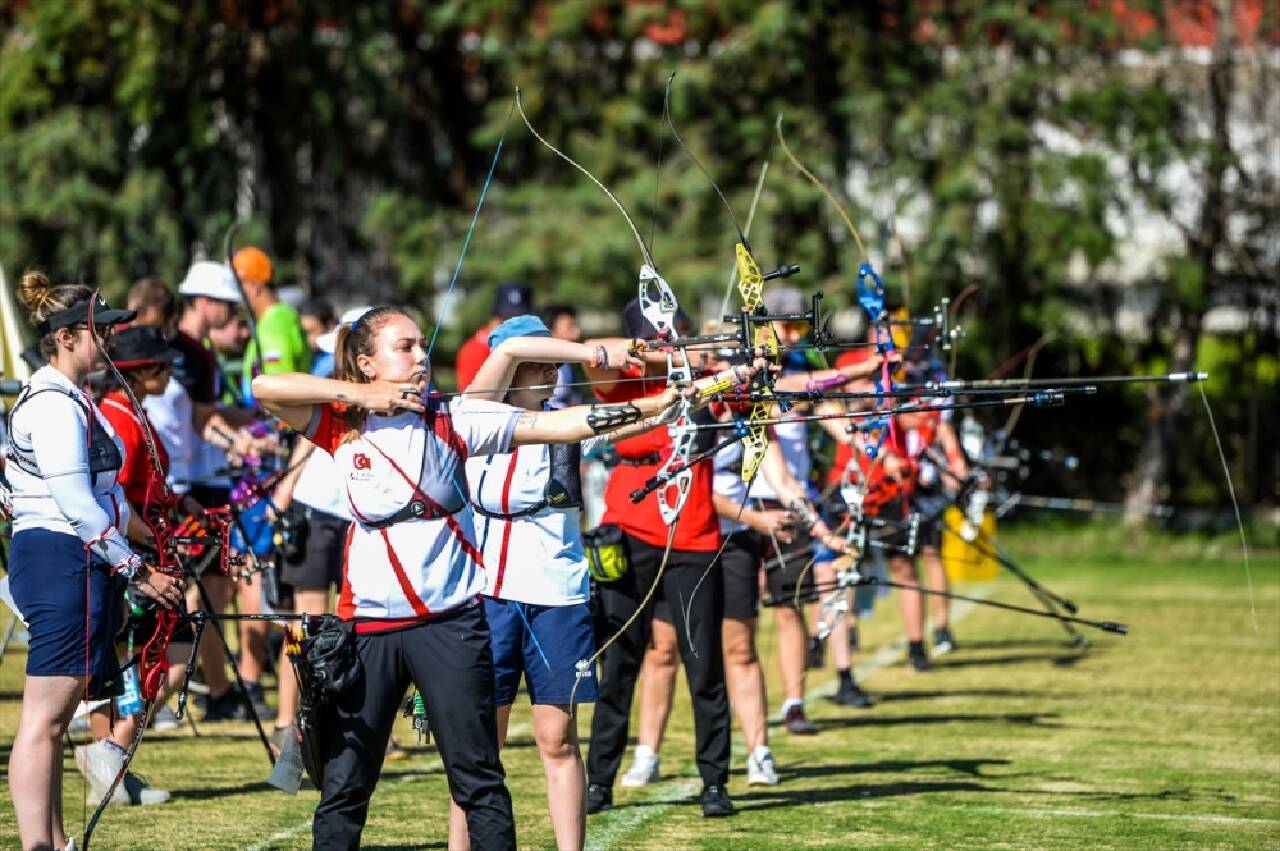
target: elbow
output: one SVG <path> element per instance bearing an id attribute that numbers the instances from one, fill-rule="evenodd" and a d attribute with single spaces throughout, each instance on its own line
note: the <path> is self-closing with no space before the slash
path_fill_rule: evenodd
<path id="1" fill-rule="evenodd" d="M 251 387 L 254 398 L 264 403 L 281 401 L 280 392 L 282 388 L 281 375 L 259 375 L 252 380 Z"/>

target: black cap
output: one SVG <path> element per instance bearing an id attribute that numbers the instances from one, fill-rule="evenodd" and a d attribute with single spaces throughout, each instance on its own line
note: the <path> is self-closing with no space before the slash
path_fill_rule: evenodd
<path id="1" fill-rule="evenodd" d="M 178 353 L 171 347 L 161 329 L 149 326 L 133 326 L 124 329 L 116 334 L 109 344 L 110 357 L 119 369 L 124 370 L 174 362 Z"/>
<path id="2" fill-rule="evenodd" d="M 495 293 L 491 315 L 504 319 L 508 319 L 516 316 L 533 313 L 532 306 L 532 289 L 528 283 L 517 281 L 509 281 L 500 284 Z"/>
<path id="3" fill-rule="evenodd" d="M 638 298 L 633 298 L 624 308 L 622 317 L 625 336 L 635 339 L 653 339 L 657 337 L 658 331 L 642 314 Z M 686 332 L 691 328 L 693 324 L 690 318 L 682 309 L 678 308 L 674 321 L 677 331 Z"/>
<path id="4" fill-rule="evenodd" d="M 93 322 L 96 326 L 112 326 L 128 322 L 135 318 L 136 311 L 124 309 L 112 309 L 100 295 L 94 294 L 91 298 L 77 303 L 67 309 L 50 315 L 36 326 L 42 337 L 56 330 L 88 322 L 89 318 L 90 306 L 92 306 Z"/>

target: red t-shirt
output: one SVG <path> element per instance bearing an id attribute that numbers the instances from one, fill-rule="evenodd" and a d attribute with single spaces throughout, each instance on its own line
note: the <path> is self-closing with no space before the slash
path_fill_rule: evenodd
<path id="1" fill-rule="evenodd" d="M 851 444 L 839 443 L 836 447 L 832 464 L 828 476 L 829 483 L 835 485 L 840 482 L 851 458 L 855 458 L 864 475 L 870 475 L 870 485 L 864 501 L 864 510 L 869 514 L 877 514 L 882 506 L 902 496 L 908 496 L 912 485 L 913 477 L 910 471 L 904 471 L 901 482 L 890 479 L 885 472 L 883 460 L 870 459 L 865 452 Z M 874 349 L 864 348 L 847 351 L 838 356 L 835 363 L 837 368 L 865 361 L 874 353 Z M 907 459 L 906 448 L 886 439 L 879 453 L 892 453 Z M 901 438 L 901 431 L 894 428 L 893 433 Z"/>
<path id="2" fill-rule="evenodd" d="M 486 327 L 481 329 L 461 345 L 456 356 L 455 367 L 457 386 L 458 390 L 465 390 L 471 383 L 490 353 L 490 349 L 487 342 L 490 332 L 490 328 Z"/>
<path id="3" fill-rule="evenodd" d="M 163 490 L 163 482 L 153 482 L 157 475 L 150 458 L 147 443 L 143 432 L 144 424 L 149 431 L 158 456 L 161 470 L 168 472 L 169 461 L 166 449 L 148 420 L 140 420 L 123 391 L 116 390 L 107 394 L 100 403 L 99 407 L 124 446 L 122 466 L 117 478 L 130 504 L 139 509 L 143 508 L 148 496 L 156 503 Z"/>
<path id="4" fill-rule="evenodd" d="M 611 472 L 604 494 L 606 508 L 601 523 L 617 525 L 632 536 L 651 545 L 665 548 L 669 532 L 659 512 L 656 493 L 648 495 L 638 504 L 631 502 L 630 494 L 641 487 L 658 472 L 672 451 L 671 438 L 664 425 L 641 435 L 619 441 L 615 447 L 622 458 L 637 459 L 657 455 L 657 460 L 639 465 L 621 463 Z M 720 546 L 719 524 L 713 501 L 713 470 L 710 463 L 699 463 L 692 468 L 692 483 L 684 506 L 677 519 L 673 550 L 687 552 L 715 552 Z M 619 403 L 662 393 L 666 385 L 665 377 L 650 381 L 619 383 L 606 393 L 596 388 L 595 395 L 604 402 Z M 622 378 L 639 378 L 642 374 L 640 367 L 622 372 Z"/>

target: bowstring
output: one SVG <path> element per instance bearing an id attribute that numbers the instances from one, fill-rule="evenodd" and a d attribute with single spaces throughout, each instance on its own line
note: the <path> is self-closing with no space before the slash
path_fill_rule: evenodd
<path id="1" fill-rule="evenodd" d="M 444 298 L 438 308 L 438 312 L 427 351 L 427 360 L 429 361 L 441 327 L 449 299 L 455 288 L 488 191 L 494 178 L 511 119 L 512 112 L 510 108 L 503 125 L 503 130 L 496 147 L 470 223 L 467 231 Z"/>

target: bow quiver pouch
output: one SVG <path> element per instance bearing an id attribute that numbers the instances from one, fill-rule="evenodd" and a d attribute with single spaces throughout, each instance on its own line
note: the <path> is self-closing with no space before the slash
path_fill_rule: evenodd
<path id="1" fill-rule="evenodd" d="M 596 581 L 607 583 L 620 579 L 629 570 L 629 563 L 624 541 L 624 533 L 620 527 L 612 524 L 603 524 L 581 534 L 590 573 Z"/>

